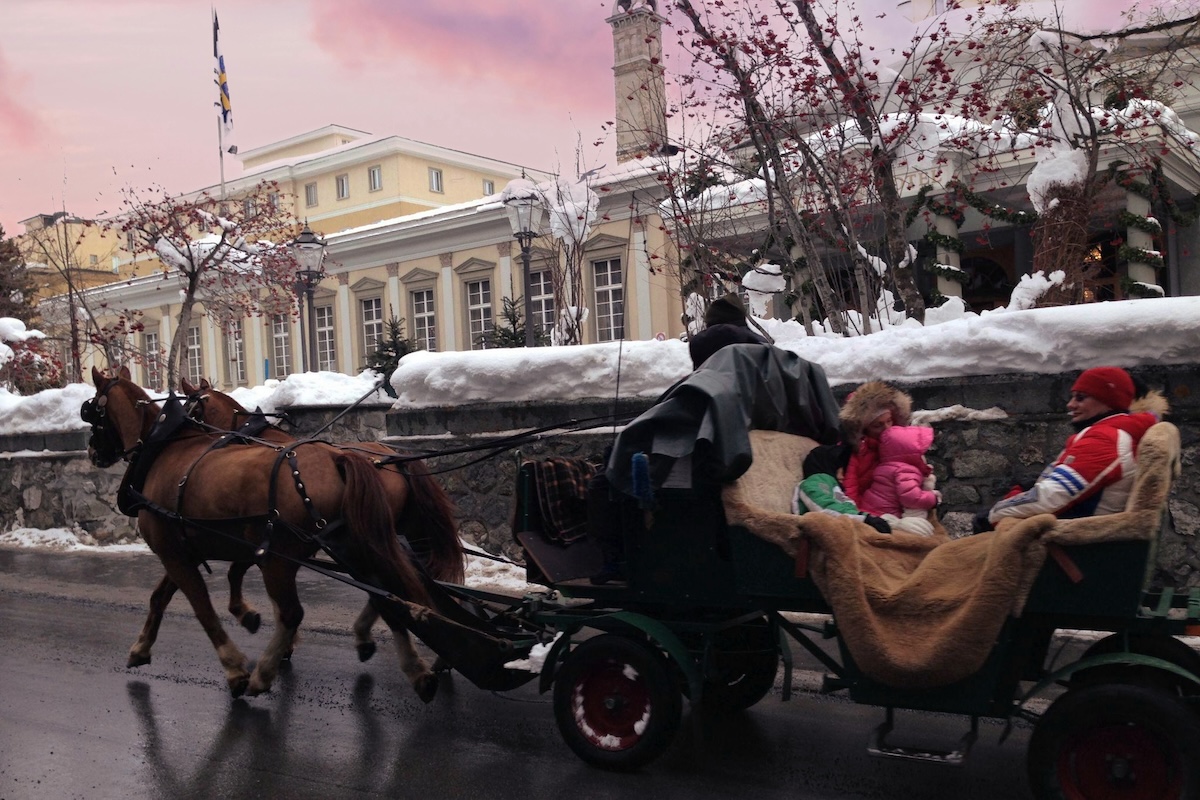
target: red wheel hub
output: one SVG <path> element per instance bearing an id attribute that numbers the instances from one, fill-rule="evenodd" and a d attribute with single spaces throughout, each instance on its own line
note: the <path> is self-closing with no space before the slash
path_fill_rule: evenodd
<path id="1" fill-rule="evenodd" d="M 572 689 L 572 706 L 576 725 L 587 740 L 600 749 L 616 751 L 628 749 L 636 744 L 643 734 L 651 712 L 649 692 L 645 681 L 632 666 L 622 662 L 606 662 L 578 678 Z"/>
<path id="2" fill-rule="evenodd" d="M 1060 753 L 1058 761 L 1059 782 L 1068 800 L 1158 800 L 1180 797 L 1182 769 L 1179 749 L 1143 726 L 1134 724 L 1112 724 L 1083 732 L 1072 738 Z"/>

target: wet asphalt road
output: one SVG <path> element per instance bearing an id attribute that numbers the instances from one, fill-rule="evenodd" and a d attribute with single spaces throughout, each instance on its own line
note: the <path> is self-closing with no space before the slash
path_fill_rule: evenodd
<path id="1" fill-rule="evenodd" d="M 269 695 L 237 701 L 229 697 L 215 655 L 182 597 L 169 609 L 150 665 L 127 670 L 124 657 L 144 618 L 144 603 L 161 570 L 152 556 L 137 554 L 62 554 L 0 549 L 0 800 L 35 798 L 573 798 L 940 798 L 1028 798 L 1023 769 L 1028 729 L 1018 728 L 1004 745 L 998 745 L 1001 726 L 982 723 L 979 742 L 964 768 L 873 759 L 864 752 L 866 739 L 882 712 L 838 699 L 805 694 L 783 704 L 776 693 L 747 713 L 719 723 L 685 713 L 683 727 L 670 751 L 636 775 L 610 774 L 585 766 L 560 741 L 549 701 L 531 685 L 502 695 L 478 690 L 459 675 L 448 678 L 431 705 L 422 705 L 400 675 L 389 646 L 364 665 L 354 655 L 348 624 L 362 606 L 362 595 L 321 576 L 305 575 L 300 591 L 308 612 L 297 652 Z M 950 744 L 965 730 L 965 719 L 941 715 L 899 714 L 899 729 L 927 744 Z M 252 659 L 266 642 L 269 622 L 254 636 L 228 625 L 239 645 Z M 268 608 L 255 572 L 247 580 L 251 600 Z M 218 605 L 227 597 L 219 576 L 208 579 Z"/>

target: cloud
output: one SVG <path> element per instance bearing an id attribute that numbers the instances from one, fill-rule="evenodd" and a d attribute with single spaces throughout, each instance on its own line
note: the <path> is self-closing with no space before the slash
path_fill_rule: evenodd
<path id="1" fill-rule="evenodd" d="M 10 145 L 22 150 L 32 150 L 41 146 L 49 134 L 50 128 L 35 111 L 19 96 L 26 83 L 24 77 L 10 68 L 1 50 L 0 52 L 0 143 Z"/>
<path id="2" fill-rule="evenodd" d="M 530 0 L 455 0 L 408 0 L 403 4 L 384 0 L 314 0 L 312 40 L 349 72 L 405 64 L 407 77 L 452 85 L 454 92 L 473 85 L 484 91 L 489 86 L 504 85 L 513 96 L 540 104 L 558 103 L 574 107 L 611 103 L 612 38 L 602 3 L 551 2 Z"/>

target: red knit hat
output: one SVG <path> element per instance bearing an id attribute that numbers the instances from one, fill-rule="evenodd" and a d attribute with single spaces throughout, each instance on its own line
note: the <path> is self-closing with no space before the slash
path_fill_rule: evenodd
<path id="1" fill-rule="evenodd" d="M 1134 397 L 1135 389 L 1132 379 L 1125 370 L 1115 367 L 1096 367 L 1084 371 L 1073 384 L 1072 391 L 1086 394 L 1115 410 L 1124 411 L 1128 409 Z"/>

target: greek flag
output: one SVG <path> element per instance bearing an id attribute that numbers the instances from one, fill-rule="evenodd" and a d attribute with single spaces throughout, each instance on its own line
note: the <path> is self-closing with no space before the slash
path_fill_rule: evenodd
<path id="1" fill-rule="evenodd" d="M 219 43 L 219 24 L 217 14 L 214 7 L 213 12 L 213 53 L 215 61 L 215 81 L 219 90 L 219 100 L 217 104 L 219 109 L 222 127 L 222 145 L 226 152 L 236 154 L 238 149 L 234 141 L 234 133 L 230 99 L 225 63 Z"/>

